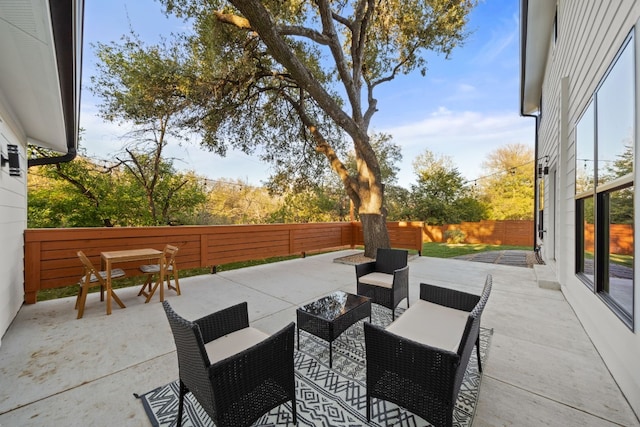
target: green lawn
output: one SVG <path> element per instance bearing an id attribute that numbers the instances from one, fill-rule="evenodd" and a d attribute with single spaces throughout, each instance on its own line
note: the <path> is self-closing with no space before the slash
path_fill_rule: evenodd
<path id="1" fill-rule="evenodd" d="M 622 265 L 631 268 L 633 268 L 634 263 L 634 259 L 633 255 L 628 255 L 610 254 L 610 262 L 611 262 L 615 264 Z"/>
<path id="2" fill-rule="evenodd" d="M 611 263 L 633 268 L 634 262 L 634 255 L 626 255 L 610 253 L 609 256 Z M 585 259 L 593 260 L 594 256 L 593 252 L 585 251 L 584 254 Z"/>
<path id="3" fill-rule="evenodd" d="M 481 252 L 507 250 L 533 250 L 533 248 L 529 246 L 496 245 L 482 244 L 460 244 L 438 243 L 423 243 L 422 256 L 425 256 L 441 258 L 448 258 Z"/>

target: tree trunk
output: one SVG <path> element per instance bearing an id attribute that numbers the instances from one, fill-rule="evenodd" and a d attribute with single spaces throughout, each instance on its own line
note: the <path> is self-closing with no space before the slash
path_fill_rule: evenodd
<path id="1" fill-rule="evenodd" d="M 375 258 L 377 253 L 378 248 L 390 248 L 390 241 L 386 225 L 386 217 L 381 214 L 360 214 L 360 219 L 362 224 L 365 249 L 364 256 L 371 258 Z"/>

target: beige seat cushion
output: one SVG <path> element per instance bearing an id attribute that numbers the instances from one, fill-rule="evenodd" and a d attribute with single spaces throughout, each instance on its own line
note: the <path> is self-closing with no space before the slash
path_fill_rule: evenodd
<path id="1" fill-rule="evenodd" d="M 387 327 L 388 331 L 411 340 L 437 348 L 457 352 L 469 314 L 468 312 L 454 309 L 422 300 L 418 300 L 406 311 L 391 324 Z"/>
<path id="2" fill-rule="evenodd" d="M 205 344 L 205 348 L 212 364 L 238 353 L 260 342 L 269 337 L 266 333 L 251 327 L 247 327 L 224 336 Z"/>
<path id="3" fill-rule="evenodd" d="M 373 272 L 360 277 L 358 280 L 362 283 L 377 286 L 388 288 L 391 288 L 393 284 L 393 274 L 389 274 L 378 272 Z"/>

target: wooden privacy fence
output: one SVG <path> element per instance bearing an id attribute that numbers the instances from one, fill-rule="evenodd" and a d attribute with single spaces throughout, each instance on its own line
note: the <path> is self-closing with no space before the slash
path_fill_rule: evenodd
<path id="1" fill-rule="evenodd" d="M 485 220 L 478 222 L 463 222 L 459 224 L 449 224 L 440 226 L 424 225 L 424 242 L 446 242 L 445 233 L 450 230 L 461 230 L 465 235 L 464 243 L 479 243 L 501 245 L 533 246 L 534 240 L 533 221 L 523 220 L 506 220 L 500 221 Z"/>
<path id="2" fill-rule="evenodd" d="M 629 224 L 610 224 L 608 230 L 608 250 L 610 254 L 625 255 L 633 255 L 634 251 L 634 242 L 633 238 L 634 234 L 633 226 Z M 584 250 L 594 253 L 595 243 L 594 225 L 586 223 L 583 225 L 584 241 Z"/>
<path id="3" fill-rule="evenodd" d="M 359 222 L 249 225 L 153 227 L 42 229 L 25 229 L 25 303 L 36 303 L 38 290 L 57 288 L 76 283 L 84 272 L 77 256 L 77 251 L 82 250 L 97 267 L 101 264 L 100 252 L 150 247 L 161 250 L 168 243 L 178 246 L 177 264 L 180 269 L 215 266 L 228 263 L 300 254 L 337 248 L 352 247 L 363 244 L 362 227 Z M 421 254 L 422 246 L 422 223 L 387 222 L 392 247 L 417 250 Z M 140 275 L 137 263 L 123 263 L 116 266 L 124 269 L 128 276 Z"/>

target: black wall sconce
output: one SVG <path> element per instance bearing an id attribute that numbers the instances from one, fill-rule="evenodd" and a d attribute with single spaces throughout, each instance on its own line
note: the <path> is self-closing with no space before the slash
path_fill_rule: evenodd
<path id="1" fill-rule="evenodd" d="M 8 162 L 9 166 L 9 176 L 21 176 L 19 157 L 18 146 L 9 144 L 7 146 L 8 157 L 5 157 L 4 154 L 0 154 L 0 166 L 4 167 Z"/>
<path id="2" fill-rule="evenodd" d="M 543 167 L 542 163 L 538 163 L 538 177 L 542 177 L 544 175 L 548 175 L 549 173 L 549 168 L 548 163 L 549 157 L 548 155 L 543 157 L 545 164 Z"/>

